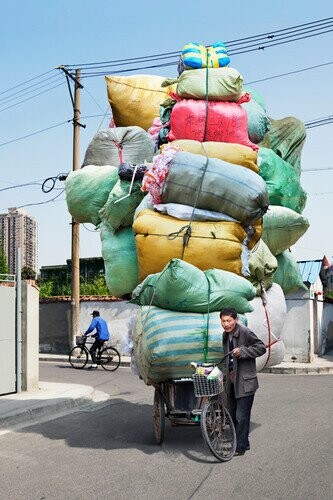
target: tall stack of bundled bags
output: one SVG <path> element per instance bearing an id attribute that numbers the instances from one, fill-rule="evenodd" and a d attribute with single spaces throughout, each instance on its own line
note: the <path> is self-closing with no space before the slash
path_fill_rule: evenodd
<path id="1" fill-rule="evenodd" d="M 134 357 L 141 377 L 147 384 L 191 375 L 190 362 L 217 362 L 223 356 L 219 312 L 222 307 L 235 307 L 241 321 L 249 326 L 267 345 L 267 353 L 256 361 L 258 370 L 281 362 L 284 356 L 284 344 L 280 338 L 286 314 L 285 294 L 303 286 L 297 263 L 289 249 L 307 230 L 309 223 L 301 214 L 306 202 L 306 195 L 300 184 L 300 157 L 305 138 L 305 126 L 293 116 L 276 121 L 268 117 L 262 97 L 254 91 L 244 88 L 242 75 L 232 67 L 224 43 L 218 42 L 209 47 L 194 43 L 185 45 L 180 56 L 177 79 L 146 75 L 106 77 L 108 97 L 114 117 L 110 128 L 96 133 L 88 147 L 81 169 L 68 175 L 66 187 L 68 210 L 77 222 L 92 222 L 100 231 L 107 284 L 111 294 L 129 299 L 140 306 L 133 331 Z"/>

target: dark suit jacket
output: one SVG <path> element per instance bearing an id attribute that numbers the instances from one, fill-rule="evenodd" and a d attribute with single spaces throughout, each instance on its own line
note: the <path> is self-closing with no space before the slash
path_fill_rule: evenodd
<path id="1" fill-rule="evenodd" d="M 258 383 L 255 358 L 261 356 L 266 352 L 266 348 L 263 342 L 249 329 L 238 323 L 233 333 L 233 341 L 234 347 L 240 347 L 240 355 L 239 359 L 234 356 L 233 360 L 235 397 L 238 398 L 254 394 L 259 386 Z M 223 367 L 223 371 L 226 376 L 225 390 L 227 395 L 230 393 L 230 381 L 228 364 L 229 359 L 228 357 L 224 360 Z M 229 352 L 229 343 L 228 339 L 230 334 L 223 332 L 223 343 L 224 353 Z"/>

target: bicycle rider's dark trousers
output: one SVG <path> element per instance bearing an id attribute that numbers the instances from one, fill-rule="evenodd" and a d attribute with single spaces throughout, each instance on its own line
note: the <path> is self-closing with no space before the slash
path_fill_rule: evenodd
<path id="1" fill-rule="evenodd" d="M 100 349 L 104 343 L 104 341 L 98 340 L 96 339 L 92 345 L 90 349 L 90 353 L 92 358 L 93 364 L 97 364 L 96 355 L 97 348 L 98 349 Z"/>
<path id="2" fill-rule="evenodd" d="M 254 399 L 254 395 L 255 394 L 239 398 L 235 398 L 234 390 L 234 386 L 235 385 L 231 384 L 231 391 L 228 395 L 228 408 L 232 417 L 235 426 L 237 443 L 236 451 L 245 451 L 248 446 L 249 448 L 249 432 L 251 411 Z"/>

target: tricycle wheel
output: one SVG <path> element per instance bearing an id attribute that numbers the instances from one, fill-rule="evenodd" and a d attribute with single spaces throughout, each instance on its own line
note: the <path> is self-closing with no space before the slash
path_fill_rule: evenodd
<path id="1" fill-rule="evenodd" d="M 203 409 L 201 417 L 201 430 L 205 441 L 213 455 L 219 460 L 223 462 L 229 461 L 234 455 L 236 447 L 236 435 L 234 425 L 231 417 L 227 409 L 216 399 L 208 402 Z"/>
<path id="2" fill-rule="evenodd" d="M 165 421 L 165 409 L 163 397 L 158 389 L 155 389 L 154 398 L 153 418 L 154 424 L 154 431 L 155 437 L 157 444 L 162 444 L 164 439 Z"/>

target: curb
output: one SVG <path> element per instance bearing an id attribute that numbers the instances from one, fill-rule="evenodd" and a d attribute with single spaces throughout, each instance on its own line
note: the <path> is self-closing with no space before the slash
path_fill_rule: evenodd
<path id="1" fill-rule="evenodd" d="M 294 367 L 291 363 L 287 363 L 284 367 L 284 363 L 261 370 L 260 373 L 282 374 L 305 375 L 305 374 L 312 375 L 322 375 L 333 374 L 333 362 L 327 362 L 321 366 L 315 363 L 298 363 Z M 68 362 L 68 355 L 39 354 L 39 361 L 43 361 Z M 127 356 L 122 356 L 120 366 L 125 367 L 130 367 L 131 358 Z"/>
<path id="2" fill-rule="evenodd" d="M 1 412 L 1 403 L 0 405 L 0 430 L 5 432 L 18 428 L 31 425 L 41 420 L 50 420 L 58 417 L 62 414 L 69 412 L 73 409 L 93 402 L 98 403 L 107 401 L 110 396 L 100 391 L 96 391 L 94 387 L 74 384 L 68 384 L 64 392 L 64 384 L 39 382 L 39 387 L 40 391 L 5 396 L 1 398 L 1 402 L 7 405 L 7 412 Z"/>
<path id="3" fill-rule="evenodd" d="M 39 354 L 39 361 L 47 361 L 60 362 L 69 363 L 69 359 L 68 355 L 61 355 L 53 354 L 55 355 L 49 354 Z M 121 359 L 120 366 L 122 366 L 129 367 L 130 365 L 131 358 L 126 356 L 122 356 Z"/>
<path id="4" fill-rule="evenodd" d="M 333 366 L 320 366 L 322 367 L 315 366 L 293 367 L 282 367 L 278 365 L 261 370 L 261 373 L 284 374 L 302 375 L 306 374 L 311 375 L 322 375 L 333 374 Z"/>

